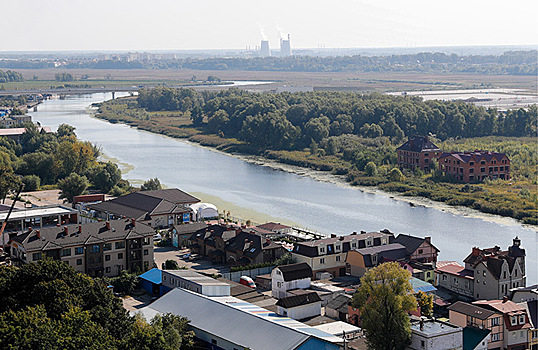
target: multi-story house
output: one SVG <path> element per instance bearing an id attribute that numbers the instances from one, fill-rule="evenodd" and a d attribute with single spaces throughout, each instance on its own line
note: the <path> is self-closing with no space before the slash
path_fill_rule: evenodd
<path id="1" fill-rule="evenodd" d="M 257 234 L 243 231 L 240 231 L 236 236 L 230 239 L 227 243 L 224 251 L 227 263 L 237 265 L 245 265 L 272 262 L 279 258 L 288 251 L 279 243 L 274 242 Z"/>
<path id="2" fill-rule="evenodd" d="M 504 323 L 503 332 L 503 348 L 509 350 L 523 350 L 528 349 L 528 337 L 529 333 L 528 330 L 532 328 L 526 309 L 522 306 L 509 300 L 506 297 L 501 300 L 482 300 L 473 302 L 473 304 L 496 312 L 502 314 L 502 318 Z"/>
<path id="3" fill-rule="evenodd" d="M 63 261 L 79 271 L 93 277 L 108 276 L 115 276 L 125 269 L 133 272 L 148 270 L 153 266 L 153 236 L 156 232 L 150 227 L 130 219 L 103 222 L 98 222 L 76 225 L 31 229 L 12 237 L 10 241 L 12 260 L 21 264 L 35 262 L 45 258 L 50 258 Z"/>
<path id="4" fill-rule="evenodd" d="M 513 241 L 513 245 L 509 247 L 507 251 L 503 251 L 497 246 L 492 248 L 482 249 L 474 247 L 471 253 L 464 261 L 466 269 L 473 271 L 474 281 L 474 299 L 501 299 L 505 296 L 509 295 L 509 290 L 513 288 L 522 287 L 526 287 L 525 250 L 521 248 L 521 241 L 517 236 Z"/>
<path id="5" fill-rule="evenodd" d="M 271 273 L 272 295 L 275 298 L 282 298 L 289 296 L 288 291 L 298 289 L 306 289 L 310 288 L 313 275 L 312 269 L 308 264 L 303 262 L 304 263 L 298 263 L 279 266 L 273 269 Z"/>
<path id="6" fill-rule="evenodd" d="M 154 228 L 160 228 L 191 223 L 196 220 L 196 214 L 190 205 L 200 202 L 200 200 L 176 188 L 159 190 L 139 191 L 110 200 L 90 205 L 87 207 L 95 212 L 96 217 L 107 220 L 118 218 L 133 218 Z"/>
<path id="7" fill-rule="evenodd" d="M 349 271 L 352 276 L 361 277 L 366 273 L 366 271 L 386 261 L 395 261 L 405 259 L 406 255 L 406 250 L 404 246 L 398 243 L 392 243 L 390 244 L 377 246 L 358 249 L 348 251 L 346 258 L 346 263 L 349 267 Z"/>
<path id="8" fill-rule="evenodd" d="M 437 263 L 435 268 L 436 278 L 436 286 L 444 288 L 463 297 L 468 300 L 474 299 L 474 274 L 473 270 L 467 269 L 456 261 L 443 261 Z"/>
<path id="9" fill-rule="evenodd" d="M 529 341 L 528 348 L 531 350 L 538 350 L 538 300 L 532 300 L 528 301 L 519 303 L 517 304 L 524 307 L 529 317 L 531 328 L 528 329 L 528 343 Z"/>
<path id="10" fill-rule="evenodd" d="M 362 248 L 386 245 L 392 242 L 394 236 L 389 230 L 384 230 L 380 232 L 373 232 L 367 233 L 363 231 L 359 234 L 355 232 L 350 235 L 337 237 L 336 235 L 330 238 L 315 240 L 307 242 L 296 243 L 293 248 L 292 255 L 297 262 L 305 262 L 313 269 L 314 277 L 318 278 L 316 274 L 321 274 L 327 272 L 336 277 L 346 276 L 346 258 L 348 251 Z"/>
<path id="11" fill-rule="evenodd" d="M 411 136 L 404 144 L 397 148 L 398 164 L 400 168 L 413 170 L 418 167 L 423 170 L 428 171 L 432 170 L 431 165 L 431 160 L 438 157 L 443 152 L 437 146 L 430 141 L 428 136 Z"/>
<path id="12" fill-rule="evenodd" d="M 487 349 L 504 349 L 505 338 L 504 331 L 505 326 L 504 321 L 503 314 L 500 312 L 480 306 L 459 301 L 448 307 L 449 313 L 449 319 L 450 323 L 466 328 L 467 327 L 484 330 L 489 330 L 490 332 L 487 344 Z"/>
<path id="13" fill-rule="evenodd" d="M 431 237 L 426 237 L 422 238 L 404 234 L 400 234 L 394 239 L 393 243 L 399 243 L 405 247 L 408 255 L 408 259 L 414 261 L 425 263 L 429 263 L 436 262 L 439 251 L 431 242 Z"/>
<path id="14" fill-rule="evenodd" d="M 510 160 L 505 154 L 496 152 L 476 151 L 472 152 L 461 152 L 443 153 L 439 156 L 438 161 L 439 171 L 446 176 L 450 176 L 459 181 L 466 182 L 476 182 L 481 181 L 487 178 L 494 179 L 501 179 L 506 180 L 510 179 Z"/>

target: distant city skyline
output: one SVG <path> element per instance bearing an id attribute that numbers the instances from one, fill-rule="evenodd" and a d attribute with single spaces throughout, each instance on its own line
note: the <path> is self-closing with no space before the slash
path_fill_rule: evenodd
<path id="1" fill-rule="evenodd" d="M 269 40 L 271 49 L 279 50 L 279 39 L 290 34 L 292 49 L 309 48 L 371 48 L 406 47 L 510 45 L 538 45 L 538 33 L 534 16 L 538 11 L 538 2 L 518 0 L 510 1 L 467 1 L 459 0 L 434 2 L 426 0 L 401 1 L 395 0 L 342 0 L 333 2 L 325 0 L 299 1 L 288 2 L 277 0 L 265 3 L 242 0 L 221 0 L 183 1 L 163 0 L 152 2 L 139 0 L 87 1 L 50 0 L 21 0 L 2 2 L 0 12 L 10 15 L 3 16 L 3 29 L 4 35 L 0 35 L 0 51 L 74 51 L 78 50 L 113 51 L 235 49 L 256 48 L 263 39 Z"/>

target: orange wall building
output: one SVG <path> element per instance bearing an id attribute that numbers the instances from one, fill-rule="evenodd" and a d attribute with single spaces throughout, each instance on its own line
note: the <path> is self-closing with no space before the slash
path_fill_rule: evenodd
<path id="1" fill-rule="evenodd" d="M 439 169 L 444 176 L 451 176 L 457 180 L 464 182 L 476 182 L 481 181 L 487 178 L 494 179 L 501 179 L 506 180 L 510 179 L 510 160 L 505 154 L 496 152 L 478 151 L 472 152 L 463 152 L 443 153 L 438 157 Z"/>

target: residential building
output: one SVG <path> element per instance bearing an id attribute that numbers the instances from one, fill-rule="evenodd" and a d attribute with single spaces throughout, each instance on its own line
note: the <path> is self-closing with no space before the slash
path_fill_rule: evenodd
<path id="1" fill-rule="evenodd" d="M 321 315 L 321 300 L 317 293 L 313 291 L 301 291 L 302 293 L 281 298 L 276 303 L 278 315 L 289 317 L 296 320 L 300 320 Z"/>
<path id="2" fill-rule="evenodd" d="M 211 261 L 215 263 L 225 263 L 226 261 L 225 251 L 228 241 L 236 236 L 241 231 L 239 227 L 227 225 L 212 225 L 198 230 L 189 238 L 191 250 L 194 252 L 210 258 Z"/>
<path id="3" fill-rule="evenodd" d="M 459 181 L 466 182 L 478 182 L 487 178 L 509 180 L 510 178 L 510 159 L 503 153 L 483 151 L 476 151 L 472 152 L 461 152 L 443 153 L 438 157 L 439 171 L 446 176 L 450 176 Z"/>
<path id="4" fill-rule="evenodd" d="M 521 240 L 517 237 L 513 240 L 513 244 L 506 251 L 502 251 L 498 245 L 492 248 L 482 249 L 474 247 L 470 255 L 464 260 L 466 269 L 473 271 L 474 277 L 474 299 L 500 299 L 509 294 L 509 290 L 513 288 L 522 287 L 526 287 L 525 250 L 521 248 Z"/>
<path id="5" fill-rule="evenodd" d="M 296 243 L 293 248 L 292 255 L 298 262 L 304 262 L 310 265 L 316 278 L 321 274 L 328 272 L 335 277 L 346 276 L 346 258 L 348 251 L 363 248 L 391 244 L 393 239 L 393 235 L 389 230 L 384 230 L 380 232 L 373 232 L 367 233 L 363 230 L 359 235 L 355 232 L 347 236 L 338 236 L 334 235 L 333 237 L 305 242 Z"/>
<path id="6" fill-rule="evenodd" d="M 10 128 L 19 126 L 23 126 L 24 123 L 31 123 L 33 118 L 29 115 L 8 115 L 10 116 L 0 117 L 0 126 L 4 128 Z"/>
<path id="7" fill-rule="evenodd" d="M 245 265 L 272 262 L 276 260 L 286 253 L 287 251 L 282 244 L 260 236 L 254 233 L 240 231 L 237 235 L 228 241 L 225 248 L 226 263 L 234 265 Z"/>
<path id="8" fill-rule="evenodd" d="M 453 261 L 443 261 L 437 263 L 435 268 L 436 278 L 436 286 L 444 288 L 452 292 L 468 298 L 469 300 L 474 299 L 474 271 L 466 268 L 457 262 Z"/>
<path id="9" fill-rule="evenodd" d="M 194 331 L 196 339 L 204 342 L 213 349 L 238 350 L 254 349 L 261 350 L 286 349 L 301 350 L 314 349 L 339 350 L 343 342 L 342 339 L 313 328 L 305 324 L 289 318 L 276 316 L 273 311 L 269 311 L 255 305 L 230 296 L 220 297 L 210 297 L 179 288 L 175 288 L 151 304 L 139 310 L 145 318 L 149 320 L 158 314 L 170 313 L 185 317 L 189 320 L 188 329 Z"/>
<path id="10" fill-rule="evenodd" d="M 88 206 L 89 209 L 95 211 L 95 217 L 108 220 L 118 218 L 133 218 L 154 228 L 164 228 L 176 225 L 188 224 L 196 220 L 195 214 L 190 205 L 200 202 L 200 200 L 176 188 L 157 190 L 145 191 L 139 191 L 110 200 L 94 204 Z"/>
<path id="11" fill-rule="evenodd" d="M 46 257 L 58 260 L 64 261 L 77 270 L 93 277 L 110 276 L 115 276 L 125 269 L 132 272 L 148 270 L 153 267 L 154 262 L 153 237 L 155 233 L 151 227 L 137 222 L 133 219 L 126 219 L 103 222 L 97 222 L 78 225 L 70 225 L 61 227 L 49 227 L 38 229 L 29 229 L 22 233 L 12 236 L 10 241 L 12 261 L 24 264 L 38 261 Z"/>
<path id="12" fill-rule="evenodd" d="M 449 321 L 453 324 L 463 327 L 471 327 L 475 329 L 486 330 L 490 331 L 490 335 L 488 339 L 487 346 L 488 349 L 504 349 L 504 321 L 503 314 L 495 310 L 487 309 L 481 306 L 459 301 L 448 307 L 449 313 Z"/>
<path id="13" fill-rule="evenodd" d="M 208 296 L 230 296 L 230 286 L 229 284 L 207 276 L 203 275 L 191 270 L 162 270 L 162 283 L 166 290 L 170 290 L 174 288 L 180 288 L 188 290 Z"/>
<path id="14" fill-rule="evenodd" d="M 416 261 L 410 260 L 405 260 L 400 263 L 402 267 L 410 272 L 412 276 L 432 284 L 435 284 L 435 267 L 436 263 L 421 263 Z"/>
<path id="15" fill-rule="evenodd" d="M 26 132 L 26 128 L 9 128 L 5 129 L 0 129 L 0 137 L 6 137 L 11 140 L 16 142 L 20 142 L 20 137 Z M 53 133 L 49 126 L 45 126 L 43 127 L 38 127 L 39 132 L 49 133 Z"/>
<path id="16" fill-rule="evenodd" d="M 439 251 L 431 242 L 431 237 L 426 237 L 422 238 L 404 234 L 399 234 L 392 243 L 399 243 L 405 247 L 408 255 L 408 259 L 414 261 L 425 263 L 429 263 L 436 262 Z"/>
<path id="17" fill-rule="evenodd" d="M 313 275 L 311 267 L 306 263 L 296 263 L 294 264 L 284 265 L 274 268 L 271 273 L 272 295 L 275 298 L 283 298 L 288 296 L 288 290 L 299 289 L 305 289 L 310 288 Z"/>
<path id="18" fill-rule="evenodd" d="M 510 290 L 510 300 L 511 300 L 517 303 L 522 302 L 530 301 L 534 300 L 538 300 L 538 284 L 536 284 L 531 286 L 525 287 L 518 287 Z"/>
<path id="19" fill-rule="evenodd" d="M 430 171 L 432 160 L 438 157 L 443 152 L 436 145 L 431 142 L 428 136 L 411 136 L 404 144 L 397 148 L 398 164 L 400 168 L 413 170 L 417 167 L 425 171 Z"/>
<path id="20" fill-rule="evenodd" d="M 345 262 L 350 268 L 350 273 L 352 276 L 361 277 L 366 273 L 366 271 L 386 261 L 394 261 L 404 259 L 407 255 L 406 248 L 402 245 L 398 243 L 392 243 L 390 244 L 370 247 L 352 250 L 348 251 Z"/>
<path id="21" fill-rule="evenodd" d="M 407 346 L 407 349 L 418 350 L 463 350 L 463 331 L 462 327 L 446 322 L 430 319 L 427 320 L 413 321 L 411 324 L 411 344 Z"/>
<path id="22" fill-rule="evenodd" d="M 345 335 L 346 340 L 352 340 L 362 335 L 363 333 L 361 329 L 348 323 L 341 321 L 337 321 L 335 322 L 325 323 L 312 327 L 327 333 L 332 334 L 340 338 L 344 338 Z"/>
<path id="23" fill-rule="evenodd" d="M 532 327 L 525 307 L 524 307 L 505 298 L 502 300 L 482 300 L 473 302 L 473 304 L 502 314 L 504 323 L 503 335 L 504 339 L 503 347 L 508 350 L 523 350 L 528 349 L 528 341 L 529 331 Z"/>
<path id="24" fill-rule="evenodd" d="M 528 348 L 531 350 L 538 350 L 538 300 L 531 300 L 533 301 L 528 301 L 517 304 L 524 307 L 526 311 L 529 318 L 530 324 L 531 326 L 528 331 L 528 343 L 529 341 Z"/>
<path id="25" fill-rule="evenodd" d="M 291 233 L 293 231 L 292 227 L 278 223 L 270 222 L 268 223 L 262 224 L 257 226 L 257 227 L 283 235 Z"/>

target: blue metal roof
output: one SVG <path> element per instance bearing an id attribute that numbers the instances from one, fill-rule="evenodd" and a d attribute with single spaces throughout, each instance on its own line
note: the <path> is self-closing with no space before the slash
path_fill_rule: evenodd
<path id="1" fill-rule="evenodd" d="M 436 291 L 438 289 L 431 284 L 414 277 L 410 277 L 410 282 L 414 293 L 418 293 L 420 291 L 427 293 L 428 292 Z"/>
<path id="2" fill-rule="evenodd" d="M 154 268 L 150 270 L 139 276 L 140 279 L 143 279 L 151 282 L 155 284 L 161 284 L 162 282 L 162 272 L 159 268 Z"/>

